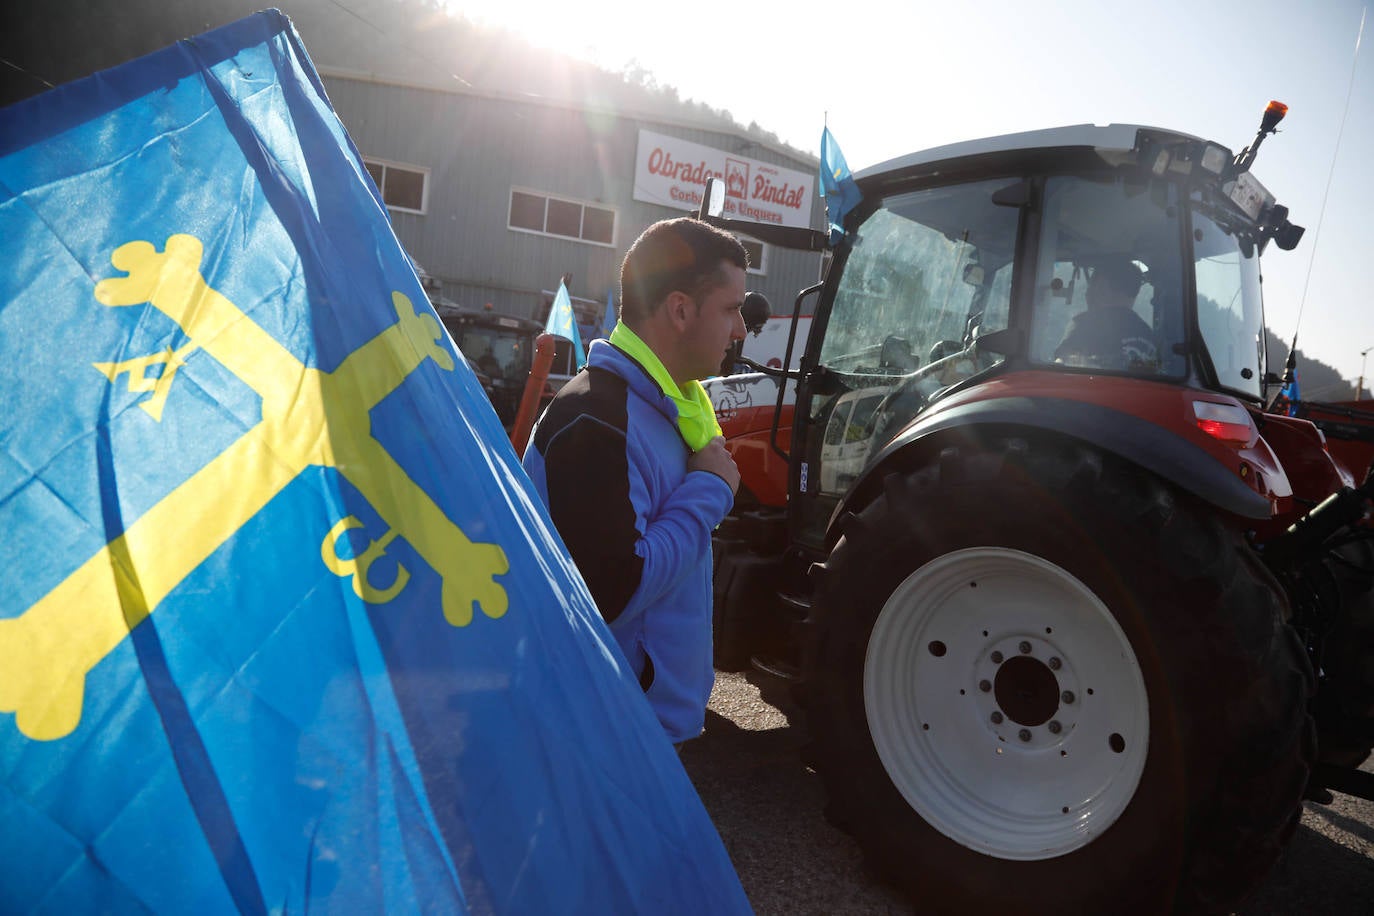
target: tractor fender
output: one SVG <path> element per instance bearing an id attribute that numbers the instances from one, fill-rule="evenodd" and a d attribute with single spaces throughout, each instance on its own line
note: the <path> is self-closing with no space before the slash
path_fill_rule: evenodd
<path id="1" fill-rule="evenodd" d="M 1124 458 L 1219 509 L 1247 519 L 1262 520 L 1272 517 L 1271 503 L 1207 451 L 1160 426 L 1127 413 L 1092 403 L 1049 397 L 1003 397 L 964 403 L 925 418 L 919 418 L 883 447 L 836 509 L 832 520 L 866 505 L 881 489 L 889 472 L 910 470 L 936 450 L 991 431 L 1016 429 L 1047 432 L 1074 438 Z"/>

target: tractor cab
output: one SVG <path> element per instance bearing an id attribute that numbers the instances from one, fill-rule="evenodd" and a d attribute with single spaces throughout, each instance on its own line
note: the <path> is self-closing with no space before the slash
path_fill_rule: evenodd
<path id="1" fill-rule="evenodd" d="M 1291 248 L 1301 234 L 1265 189 L 1221 146 L 1189 136 L 1141 126 L 1069 127 L 955 145 L 879 165 L 857 176 L 864 200 L 851 216 L 821 297 L 805 357 L 791 443 L 801 451 L 791 488 L 798 540 L 820 547 L 834 509 L 860 477 L 854 467 L 873 463 L 892 442 L 953 396 L 1014 373 L 1035 372 L 1041 386 L 1090 392 L 1116 380 L 1178 386 L 1224 395 L 1217 402 L 1240 420 L 1245 406 L 1263 404 L 1266 374 L 1258 257 L 1271 239 Z M 985 396 L 1006 395 L 1009 386 L 991 386 Z"/>
<path id="2" fill-rule="evenodd" d="M 541 324 L 530 319 L 496 313 L 488 310 L 466 309 L 447 299 L 437 298 L 432 300 L 437 313 L 459 349 L 477 376 L 503 426 L 509 429 L 514 422 L 523 389 L 531 367 L 536 336 L 544 329 Z"/>

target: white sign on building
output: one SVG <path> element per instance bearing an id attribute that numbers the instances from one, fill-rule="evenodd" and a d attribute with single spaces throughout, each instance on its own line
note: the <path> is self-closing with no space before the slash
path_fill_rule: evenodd
<path id="1" fill-rule="evenodd" d="M 813 188 L 816 176 L 646 130 L 639 131 L 633 199 L 683 210 L 695 210 L 699 208 L 706 178 L 712 174 L 726 183 L 725 215 L 733 218 L 805 228 L 810 225 Z"/>

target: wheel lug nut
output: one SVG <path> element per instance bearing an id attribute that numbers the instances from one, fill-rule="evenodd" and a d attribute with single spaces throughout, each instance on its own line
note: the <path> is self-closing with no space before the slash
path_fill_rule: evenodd
<path id="1" fill-rule="evenodd" d="M 1062 692 L 1061 699 L 1065 704 L 1072 704 L 1075 700 L 1075 696 L 1072 691 L 1067 690 Z"/>
<path id="2" fill-rule="evenodd" d="M 1062 724 L 1056 720 L 1052 720 L 1048 723 L 1047 727 L 1050 733 L 1055 734 L 1059 734 L 1062 730 Z"/>
<path id="3" fill-rule="evenodd" d="M 1003 660 L 1003 654 L 999 651 L 993 651 L 990 656 L 991 661 L 995 664 L 1001 664 Z"/>
<path id="4" fill-rule="evenodd" d="M 990 692 L 992 686 L 989 680 L 984 679 L 979 681 L 978 687 L 980 691 L 985 692 Z"/>
<path id="5" fill-rule="evenodd" d="M 1057 657 L 1051 657 L 1048 661 L 1048 665 L 1051 670 L 1059 670 L 1062 666 L 1061 660 Z"/>
<path id="6" fill-rule="evenodd" d="M 1031 652 L 1032 648 L 1031 644 L 1027 641 L 1022 641 L 1018 644 L 1018 648 L 1021 654 L 1028 654 Z"/>
<path id="7" fill-rule="evenodd" d="M 1031 740 L 1032 736 L 1031 732 L 1027 729 L 1024 728 L 1019 731 L 1018 735 L 1021 741 L 1028 742 Z"/>
<path id="8" fill-rule="evenodd" d="M 992 712 L 990 717 L 991 721 L 995 724 L 1001 724 L 1004 719 L 1003 714 L 998 711 Z"/>

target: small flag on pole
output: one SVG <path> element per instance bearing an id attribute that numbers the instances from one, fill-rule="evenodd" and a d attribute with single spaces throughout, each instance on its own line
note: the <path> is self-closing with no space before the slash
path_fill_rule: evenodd
<path id="1" fill-rule="evenodd" d="M 820 183 L 825 202 L 831 234 L 832 246 L 843 236 L 843 222 L 845 217 L 860 201 L 862 196 L 843 155 L 831 132 L 825 127 L 822 134 L 820 149 Z"/>
<path id="2" fill-rule="evenodd" d="M 600 336 L 608 339 L 614 328 L 617 322 L 617 315 L 614 303 L 614 289 L 608 290 L 606 310 L 602 322 Z"/>
<path id="3" fill-rule="evenodd" d="M 576 359 L 576 366 L 579 370 L 586 362 L 585 353 L 573 311 L 570 296 L 565 282 L 561 281 L 549 314 L 545 329 L 547 333 L 563 337 L 572 341 Z"/>
<path id="4" fill-rule="evenodd" d="M 1292 380 L 1284 384 L 1280 393 L 1281 401 L 1286 404 L 1286 412 L 1288 416 L 1297 416 L 1298 411 L 1301 400 L 1299 380 L 1296 370 L 1294 370 Z"/>

